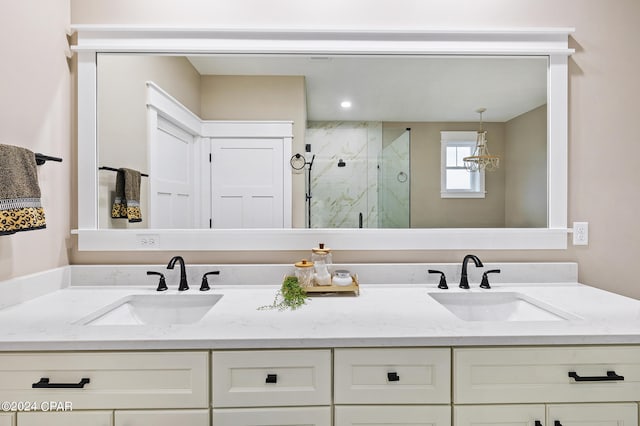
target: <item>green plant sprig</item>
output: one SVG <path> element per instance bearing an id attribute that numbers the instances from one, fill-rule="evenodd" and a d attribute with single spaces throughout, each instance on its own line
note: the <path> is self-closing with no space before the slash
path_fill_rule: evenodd
<path id="1" fill-rule="evenodd" d="M 272 304 L 259 307 L 258 310 L 266 310 L 277 309 L 281 311 L 288 309 L 295 310 L 305 304 L 308 297 L 306 292 L 299 284 L 297 277 L 291 277 L 286 277 L 281 287 L 277 293 Z"/>

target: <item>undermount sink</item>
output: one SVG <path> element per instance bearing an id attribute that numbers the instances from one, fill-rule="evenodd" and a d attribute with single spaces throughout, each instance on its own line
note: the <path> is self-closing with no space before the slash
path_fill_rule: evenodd
<path id="1" fill-rule="evenodd" d="M 188 324 L 197 322 L 221 299 L 222 295 L 213 294 L 205 295 L 199 294 L 195 295 L 179 294 L 155 294 L 151 295 L 133 295 L 125 297 L 93 313 L 77 322 L 83 325 L 157 325 Z"/>
<path id="2" fill-rule="evenodd" d="M 561 321 L 577 318 L 570 314 L 559 310 L 542 302 L 516 292 L 496 292 L 494 293 L 428 293 L 431 297 L 459 318 L 465 321 Z"/>

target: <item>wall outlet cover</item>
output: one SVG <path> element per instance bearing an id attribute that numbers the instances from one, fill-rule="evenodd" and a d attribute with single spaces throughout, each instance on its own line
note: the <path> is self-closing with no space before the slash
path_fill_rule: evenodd
<path id="1" fill-rule="evenodd" d="M 573 222 L 573 245 L 588 245 L 588 222 Z"/>

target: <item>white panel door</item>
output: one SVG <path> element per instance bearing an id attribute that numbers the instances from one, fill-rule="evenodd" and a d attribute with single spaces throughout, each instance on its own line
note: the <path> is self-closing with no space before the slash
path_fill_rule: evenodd
<path id="1" fill-rule="evenodd" d="M 150 156 L 149 172 L 150 176 L 150 227 L 161 229 L 186 229 L 195 227 L 194 197 L 195 191 L 195 167 L 194 163 L 195 139 L 192 135 L 165 120 L 161 117 L 157 117 L 156 126 L 150 125 L 150 138 L 149 142 Z M 152 125 L 154 120 L 150 120 Z"/>
<path id="2" fill-rule="evenodd" d="M 212 202 L 213 228 L 223 229 L 236 228 L 281 228 L 290 226 L 285 223 L 284 204 L 284 187 L 283 142 L 282 138 L 214 138 L 212 142 Z"/>
<path id="3" fill-rule="evenodd" d="M 454 406 L 454 426 L 492 426 L 496 425 L 505 426 L 543 426 L 545 423 L 545 406 L 542 404 L 524 404 L 520 405 L 481 405 L 459 406 Z"/>
<path id="4" fill-rule="evenodd" d="M 547 421 L 546 425 L 551 426 L 638 426 L 638 406 L 634 403 L 619 403 L 601 404 L 595 403 L 593 404 L 568 404 L 564 405 L 556 404 L 547 406 Z"/>

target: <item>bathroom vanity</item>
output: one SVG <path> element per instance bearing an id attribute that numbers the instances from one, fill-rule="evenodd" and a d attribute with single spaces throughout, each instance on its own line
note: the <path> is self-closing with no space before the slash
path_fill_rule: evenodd
<path id="1" fill-rule="evenodd" d="M 73 266 L 2 283 L 5 305 L 0 311 L 0 399 L 16 405 L 3 407 L 0 424 L 7 425 L 290 425 L 420 424 L 465 425 L 505 423 L 558 426 L 584 423 L 637 425 L 640 390 L 640 302 L 578 283 L 576 264 L 491 264 L 504 272 L 492 278 L 491 289 L 479 289 L 480 268 L 469 271 L 470 290 L 458 289 L 460 264 L 342 265 L 360 275 L 361 295 L 353 297 L 315 297 L 295 311 L 260 310 L 256 308 L 270 304 L 289 265 L 194 265 L 187 268 L 191 290 L 177 292 L 178 271 L 167 271 L 168 292 L 156 292 L 155 277 L 147 277 L 143 271 L 164 266 Z M 157 298 L 160 314 L 143 317 L 135 325 L 127 315 L 108 317 L 129 302 L 133 311 L 144 308 L 134 302 L 140 297 Z M 170 304 L 189 312 L 201 298 L 212 307 L 192 317 L 170 316 Z M 198 292 L 199 277 L 211 268 L 220 269 L 208 292 Z M 450 289 L 437 289 L 437 278 L 426 274 L 427 268 L 435 266 L 446 273 Z M 41 294 L 32 294 L 36 284 L 47 282 Z M 493 306 L 483 313 L 480 306 Z M 74 411 L 63 409 L 66 402 Z"/>

